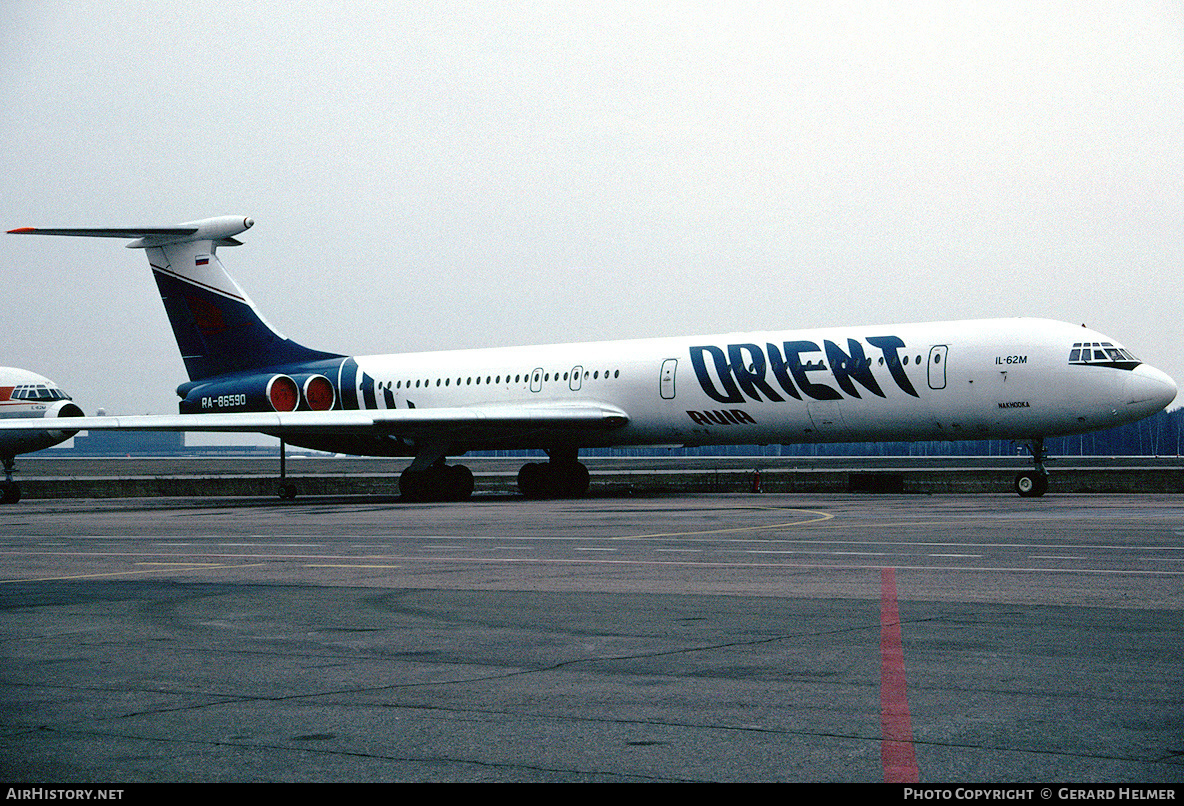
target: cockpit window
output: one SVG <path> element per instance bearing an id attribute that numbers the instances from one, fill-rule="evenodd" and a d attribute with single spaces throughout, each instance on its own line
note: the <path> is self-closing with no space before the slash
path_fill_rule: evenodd
<path id="1" fill-rule="evenodd" d="M 20 400 L 40 401 L 69 400 L 70 397 L 58 388 L 44 384 L 28 384 L 15 387 L 11 395 L 11 399 Z"/>
<path id="2" fill-rule="evenodd" d="M 1132 369 L 1140 364 L 1140 360 L 1124 348 L 1115 345 L 1109 342 L 1099 343 L 1075 343 L 1069 352 L 1069 364 L 1104 366 L 1121 369 Z"/>

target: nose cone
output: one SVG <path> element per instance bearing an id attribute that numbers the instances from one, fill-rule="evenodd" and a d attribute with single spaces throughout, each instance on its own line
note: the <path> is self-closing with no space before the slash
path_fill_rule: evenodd
<path id="1" fill-rule="evenodd" d="M 1140 418 L 1149 416 L 1165 408 L 1175 400 L 1178 390 L 1174 381 L 1165 373 L 1146 364 L 1141 364 L 1130 371 L 1125 388 L 1125 401 L 1129 410 Z"/>

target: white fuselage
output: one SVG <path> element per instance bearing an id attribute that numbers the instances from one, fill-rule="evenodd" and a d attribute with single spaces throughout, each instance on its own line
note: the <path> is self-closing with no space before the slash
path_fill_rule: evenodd
<path id="1" fill-rule="evenodd" d="M 81 415 L 81 410 L 71 402 L 69 397 L 49 379 L 26 370 L 9 367 L 0 367 L 0 420 Z M 0 431 L 0 457 L 11 457 L 18 454 L 40 450 L 61 443 L 72 436 L 73 432 L 43 430 L 39 431 Z"/>
<path id="2" fill-rule="evenodd" d="M 1176 395 L 1176 386 L 1166 375 L 1146 365 L 1123 367 L 1069 360 L 1074 344 L 1121 345 L 1098 332 L 1064 323 L 1037 319 L 1007 319 L 727 334 L 708 336 L 355 357 L 357 372 L 353 387 L 359 409 L 437 408 L 532 402 L 594 401 L 618 407 L 629 414 L 629 423 L 620 429 L 568 436 L 583 446 L 643 444 L 700 445 L 939 439 L 1032 438 L 1078 433 L 1135 421 L 1165 407 Z"/>

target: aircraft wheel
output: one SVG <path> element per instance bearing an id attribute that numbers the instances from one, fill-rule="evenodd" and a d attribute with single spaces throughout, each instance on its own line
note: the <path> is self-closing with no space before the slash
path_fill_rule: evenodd
<path id="1" fill-rule="evenodd" d="M 518 486 L 524 496 L 533 499 L 556 498 L 572 498 L 579 497 L 586 493 L 590 482 L 590 475 L 586 467 L 580 462 L 567 461 L 565 462 L 530 463 L 521 468 L 518 477 Z"/>
<path id="2" fill-rule="evenodd" d="M 582 463 L 573 461 L 553 465 L 552 470 L 555 480 L 556 493 L 559 497 L 570 498 L 582 497 L 587 491 L 590 485 L 590 473 Z"/>
<path id="3" fill-rule="evenodd" d="M 475 484 L 473 475 L 470 469 L 463 465 L 453 465 L 445 468 L 445 485 L 447 500 L 454 501 L 465 501 L 471 497 Z"/>
<path id="4" fill-rule="evenodd" d="M 470 497 L 474 488 L 474 480 L 472 472 L 464 465 L 438 465 L 422 471 L 413 471 L 408 467 L 400 476 L 399 484 L 402 499 L 413 502 L 464 501 Z"/>
<path id="5" fill-rule="evenodd" d="M 1016 492 L 1022 497 L 1038 497 L 1042 496 L 1047 492 L 1048 482 L 1047 476 L 1036 472 L 1027 472 L 1016 475 L 1014 484 Z"/>
<path id="6" fill-rule="evenodd" d="M 15 482 L 3 483 L 3 489 L 0 495 L 0 504 L 14 504 L 20 501 L 21 495 L 20 485 Z"/>
<path id="7" fill-rule="evenodd" d="M 409 468 L 400 473 L 399 484 L 401 496 L 405 501 L 420 501 L 425 500 L 426 484 L 426 473 L 419 471 L 414 471 Z"/>
<path id="8" fill-rule="evenodd" d="M 538 463 L 528 463 L 520 469 L 517 481 L 519 489 L 524 496 L 530 499 L 538 499 L 546 497 L 546 473 L 542 464 Z"/>

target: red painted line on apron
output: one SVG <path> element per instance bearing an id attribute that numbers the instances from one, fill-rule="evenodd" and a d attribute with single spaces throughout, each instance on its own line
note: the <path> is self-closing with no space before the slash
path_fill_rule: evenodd
<path id="1" fill-rule="evenodd" d="M 881 687 L 882 759 L 885 783 L 919 783 L 919 774 L 913 741 L 913 734 L 907 698 L 907 690 L 904 666 L 901 626 L 898 608 L 894 568 L 882 568 L 881 573 Z"/>

